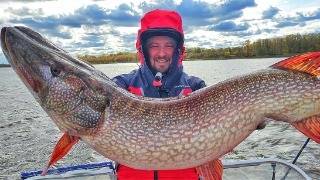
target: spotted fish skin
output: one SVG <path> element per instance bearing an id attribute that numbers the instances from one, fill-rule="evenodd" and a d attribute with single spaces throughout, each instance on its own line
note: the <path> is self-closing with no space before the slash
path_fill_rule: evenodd
<path id="1" fill-rule="evenodd" d="M 177 169 L 195 167 L 220 157 L 230 151 L 252 133 L 265 118 L 269 118 L 294 124 L 311 117 L 318 116 L 320 112 L 320 82 L 317 77 L 308 73 L 274 68 L 270 68 L 230 79 L 209 87 L 193 92 L 189 96 L 164 99 L 159 99 L 140 97 L 131 94 L 119 87 L 103 74 L 90 65 L 73 58 L 63 50 L 57 47 L 32 30 L 24 27 L 6 27 L 1 30 L 1 41 L 3 52 L 14 69 L 43 108 L 57 125 L 61 131 L 80 138 L 94 149 L 106 157 L 128 166 L 140 169 Z"/>
<path id="2" fill-rule="evenodd" d="M 320 110 L 320 84 L 318 79 L 307 74 L 274 69 L 269 69 L 228 80 L 193 93 L 189 97 L 161 100 L 140 100 L 123 94 L 115 97 L 111 101 L 110 114 L 106 119 L 106 123 L 97 135 L 99 139 L 94 136 L 85 136 L 81 138 L 102 154 L 125 165 L 142 169 L 166 169 L 194 167 L 220 157 L 230 151 L 251 134 L 262 121 L 267 118 L 293 123 L 307 117 L 319 114 Z"/>

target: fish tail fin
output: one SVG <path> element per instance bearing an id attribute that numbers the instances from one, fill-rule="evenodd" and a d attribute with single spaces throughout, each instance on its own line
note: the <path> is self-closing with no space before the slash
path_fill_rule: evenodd
<path id="1" fill-rule="evenodd" d="M 197 174 L 200 176 L 198 177 L 202 177 L 206 180 L 222 180 L 223 168 L 223 166 L 221 160 L 217 159 L 212 161 L 211 161 L 205 164 L 201 165 L 197 167 L 196 168 Z"/>
<path id="2" fill-rule="evenodd" d="M 272 65 L 271 67 L 273 68 L 282 69 L 296 70 L 297 71 L 307 73 L 315 76 L 320 77 L 320 73 L 319 69 L 320 65 L 320 51 L 316 52 L 310 52 L 294 56 L 290 57 Z"/>
<path id="3" fill-rule="evenodd" d="M 270 67 L 274 68 L 288 70 L 293 70 L 310 74 L 319 78 L 320 78 L 320 51 L 316 51 L 318 52 L 310 52 L 290 57 L 275 64 Z M 320 143 L 320 115 L 316 115 L 291 124 L 293 125 L 293 126 L 307 136 L 313 140 L 318 143 Z"/>
<path id="4" fill-rule="evenodd" d="M 320 143 L 320 115 L 316 115 L 316 116 L 309 117 L 300 121 L 292 123 L 293 126 L 305 135 L 314 141 L 318 143 Z"/>
<path id="5" fill-rule="evenodd" d="M 41 174 L 42 176 L 47 174 L 48 169 L 59 160 L 65 156 L 70 150 L 79 140 L 81 138 L 74 136 L 72 136 L 67 133 L 64 133 L 57 143 L 51 155 L 50 161 L 49 161 L 47 165 L 43 170 Z"/>

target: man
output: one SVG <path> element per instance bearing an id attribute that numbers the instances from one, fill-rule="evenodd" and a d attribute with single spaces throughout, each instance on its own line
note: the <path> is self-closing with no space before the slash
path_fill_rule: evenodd
<path id="1" fill-rule="evenodd" d="M 193 91 L 205 87 L 205 82 L 199 78 L 193 76 L 189 76 L 183 72 L 182 60 L 183 60 L 185 54 L 184 41 L 184 37 L 181 17 L 177 12 L 157 9 L 146 13 L 141 20 L 141 29 L 139 30 L 136 44 L 136 48 L 138 51 L 138 57 L 140 64 L 139 69 L 133 71 L 128 74 L 124 74 L 114 77 L 113 81 L 123 88 L 134 94 L 147 97 L 160 98 L 172 97 L 182 95 L 186 96 Z M 166 170 L 153 171 L 137 170 L 119 164 L 117 172 L 118 179 L 160 179 L 186 179 L 190 180 L 194 179 L 198 179 L 197 170 L 193 168 L 178 170 Z"/>
<path id="2" fill-rule="evenodd" d="M 180 95 L 185 95 L 200 88 L 205 87 L 204 81 L 194 76 L 189 76 L 183 72 L 182 61 L 185 55 L 184 38 L 181 18 L 179 14 L 173 11 L 159 10 L 155 10 L 145 14 L 145 15 L 141 20 L 141 29 L 139 30 L 136 45 L 138 52 L 138 58 L 141 65 L 139 69 L 135 70 L 130 73 L 117 76 L 112 79 L 120 86 L 135 94 L 150 97 L 161 98 L 168 97 L 172 97 Z"/>

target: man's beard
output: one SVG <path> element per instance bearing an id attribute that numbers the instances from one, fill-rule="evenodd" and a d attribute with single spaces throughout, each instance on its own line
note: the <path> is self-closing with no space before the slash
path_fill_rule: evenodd
<path id="1" fill-rule="evenodd" d="M 172 58 L 167 56 L 163 56 L 161 57 L 155 57 L 154 59 L 150 59 L 152 63 L 150 63 L 151 67 L 154 71 L 164 73 L 168 71 L 172 62 Z"/>

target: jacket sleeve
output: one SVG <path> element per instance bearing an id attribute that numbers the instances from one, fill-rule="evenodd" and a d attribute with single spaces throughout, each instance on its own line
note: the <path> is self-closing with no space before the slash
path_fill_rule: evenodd
<path id="1" fill-rule="evenodd" d="M 193 92 L 194 91 L 198 90 L 205 87 L 206 87 L 206 86 L 205 82 L 201 79 L 197 77 L 193 76 L 190 76 L 189 80 L 188 81 L 189 84 Z"/>
<path id="2" fill-rule="evenodd" d="M 135 70 L 131 71 L 131 72 L 127 74 L 123 74 L 113 77 L 112 80 L 114 82 L 122 88 L 128 90 L 128 88 L 130 84 L 131 80 L 134 76 L 137 70 Z"/>

